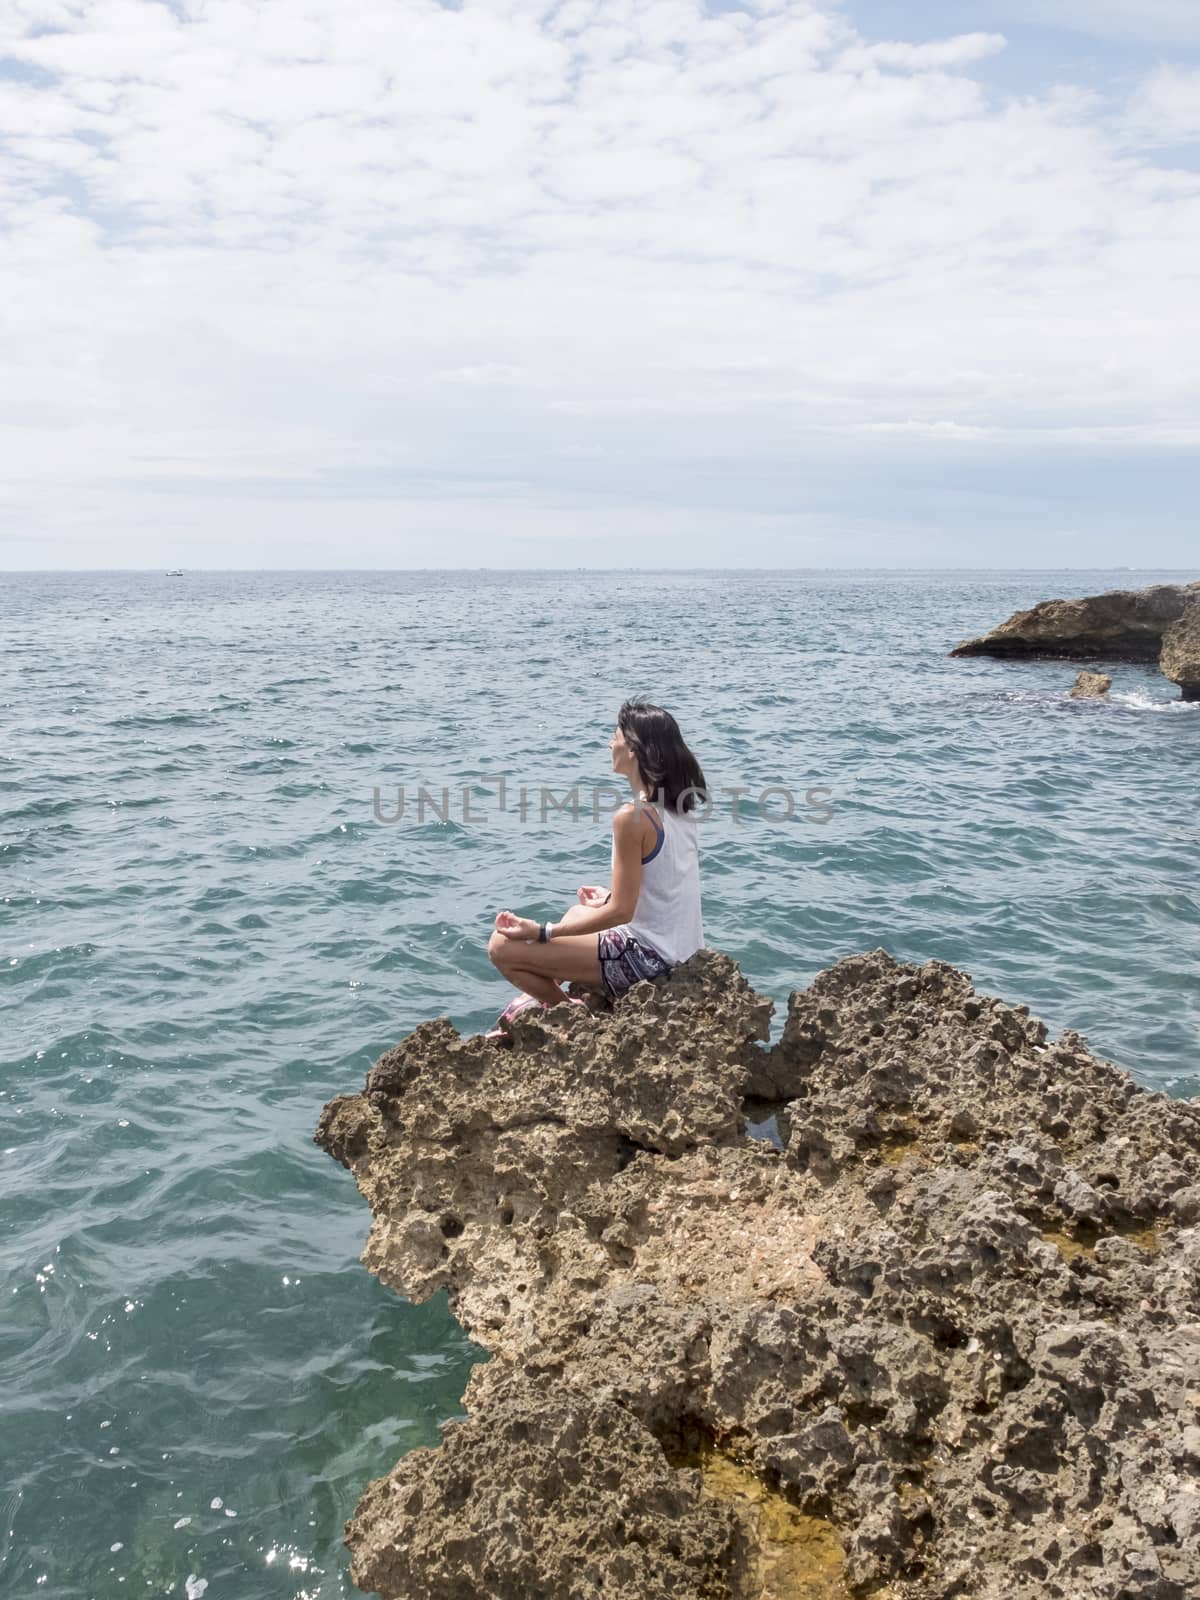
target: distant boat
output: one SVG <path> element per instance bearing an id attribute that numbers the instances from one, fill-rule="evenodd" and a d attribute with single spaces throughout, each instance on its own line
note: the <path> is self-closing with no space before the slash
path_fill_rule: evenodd
<path id="1" fill-rule="evenodd" d="M 183 569 L 170 569 L 166 571 L 165 575 L 175 577 L 183 575 Z"/>

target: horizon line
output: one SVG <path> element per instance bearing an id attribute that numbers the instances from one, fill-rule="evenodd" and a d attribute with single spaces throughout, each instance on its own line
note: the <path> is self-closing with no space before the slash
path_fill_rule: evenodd
<path id="1" fill-rule="evenodd" d="M 943 573 L 958 572 L 1157 572 L 1186 573 L 1197 569 L 1148 563 L 1137 565 L 997 565 L 993 564 L 921 566 L 897 565 L 753 566 L 608 566 L 499 567 L 477 566 L 437 567 L 186 567 L 174 569 L 135 567 L 0 568 L 0 577 L 73 575 L 187 575 L 285 573 L 322 573 L 461 574 L 481 573 L 515 575 L 539 573 L 571 574 L 638 573 L 784 573 L 873 572 Z"/>

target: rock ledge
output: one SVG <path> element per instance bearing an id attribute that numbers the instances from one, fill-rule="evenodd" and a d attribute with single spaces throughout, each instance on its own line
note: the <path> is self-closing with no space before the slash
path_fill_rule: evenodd
<path id="1" fill-rule="evenodd" d="M 1066 658 L 1080 660 L 1158 662 L 1163 675 L 1180 686 L 1183 700 L 1200 700 L 1200 581 L 1182 585 L 1159 585 L 1136 591 L 1109 591 L 1098 596 L 1043 601 L 1027 611 L 1019 611 L 985 635 L 964 641 L 949 652 L 952 657 L 989 656 L 1012 659 Z"/>
<path id="2" fill-rule="evenodd" d="M 384 1596 L 455 1600 L 637 1600 L 876 1596 L 880 1600 L 1189 1600 L 1200 1584 L 1200 1104 L 1146 1091 L 1069 1031 L 1054 1042 L 1027 1009 L 976 994 L 968 976 L 940 962 L 903 966 L 881 950 L 843 960 L 791 997 L 780 1043 L 765 1049 L 772 1003 L 754 993 L 727 956 L 703 950 L 659 984 L 639 984 L 610 1009 L 598 1000 L 516 1020 L 509 1049 L 459 1035 L 445 1018 L 423 1024 L 374 1065 L 362 1093 L 333 1100 L 322 1113 L 316 1142 L 351 1169 L 374 1217 L 363 1262 L 385 1282 L 417 1300 L 444 1288 L 465 1331 L 492 1355 L 472 1372 L 462 1421 L 446 1424 L 440 1448 L 414 1450 L 367 1489 L 347 1530 L 354 1582 Z M 780 1142 L 747 1137 L 746 1095 L 773 1107 Z"/>

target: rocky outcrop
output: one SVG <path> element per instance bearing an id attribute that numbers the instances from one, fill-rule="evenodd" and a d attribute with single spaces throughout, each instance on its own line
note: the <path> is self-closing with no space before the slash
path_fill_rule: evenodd
<path id="1" fill-rule="evenodd" d="M 1057 658 L 1158 661 L 1165 630 L 1182 616 L 1188 597 L 1200 594 L 1200 582 L 1185 585 L 1159 585 L 1136 591 L 1113 591 L 1089 598 L 1049 600 L 1017 613 L 986 635 L 960 643 L 950 654 L 954 657 L 984 655 L 1011 658 Z"/>
<path id="2" fill-rule="evenodd" d="M 363 1260 L 384 1282 L 419 1300 L 445 1287 L 463 1328 L 488 1351 L 438 1449 L 416 1449 L 367 1489 L 347 1530 L 355 1582 L 384 1596 L 455 1600 L 728 1600 L 735 1596 L 875 1596 L 877 1600 L 1184 1600 L 1200 1591 L 1200 1106 L 1145 1091 L 1069 1032 L 1054 1041 L 1026 1009 L 976 994 L 967 975 L 939 962 L 902 966 L 882 951 L 846 959 L 791 996 L 780 1042 L 766 1048 L 771 1003 L 753 992 L 728 958 L 704 950 L 659 984 L 638 984 L 611 1009 L 597 1000 L 518 1016 L 507 1048 L 458 1035 L 446 1019 L 422 1024 L 371 1069 L 364 1091 L 329 1103 L 316 1142 L 351 1169 L 374 1217 Z M 748 1137 L 746 1091 L 758 1096 L 755 1126 L 772 1112 L 777 1139 Z"/>
<path id="3" fill-rule="evenodd" d="M 1200 701 L 1200 586 L 1195 586 L 1198 592 L 1189 595 L 1181 615 L 1167 627 L 1164 633 L 1160 661 L 1160 669 L 1166 677 L 1180 686 L 1185 701 Z"/>
<path id="4" fill-rule="evenodd" d="M 1085 670 L 1079 672 L 1069 694 L 1069 698 L 1082 699 L 1104 698 L 1111 689 L 1113 680 L 1110 674 L 1089 672 Z"/>

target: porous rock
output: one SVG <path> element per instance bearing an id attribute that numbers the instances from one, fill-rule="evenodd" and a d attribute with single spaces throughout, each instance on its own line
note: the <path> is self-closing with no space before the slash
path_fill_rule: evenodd
<path id="1" fill-rule="evenodd" d="M 1200 701 L 1200 590 L 1189 595 L 1181 615 L 1164 630 L 1160 658 L 1160 669 L 1167 678 L 1180 686 L 1183 700 Z"/>
<path id="2" fill-rule="evenodd" d="M 755 1594 L 754 1531 L 741 1510 L 715 1497 L 674 1446 L 699 1433 L 803 1512 L 830 1520 L 845 1550 L 844 1593 L 904 1600 L 1183 1600 L 1200 1592 L 1200 1201 L 1200 1103 L 1148 1092 L 1069 1031 L 1055 1041 L 1026 1008 L 977 994 L 968 975 L 940 962 L 901 965 L 882 950 L 845 959 L 790 996 L 781 1039 L 766 1049 L 771 1002 L 754 994 L 729 958 L 704 950 L 659 984 L 639 984 L 612 1006 L 560 1007 L 516 1019 L 508 1048 L 460 1037 L 445 1019 L 423 1024 L 371 1069 L 364 1092 L 326 1106 L 316 1140 L 351 1169 L 374 1214 L 364 1262 L 386 1282 L 417 1299 L 444 1288 L 463 1327 L 492 1357 L 473 1370 L 464 1421 L 448 1425 L 440 1448 L 414 1451 L 368 1488 L 347 1531 L 354 1581 L 387 1597 L 725 1600 Z M 747 1088 L 775 1103 L 779 1141 L 748 1138 L 740 1107 Z"/>
<path id="3" fill-rule="evenodd" d="M 1084 670 L 1079 672 L 1069 694 L 1070 698 L 1078 699 L 1093 698 L 1101 698 L 1107 695 L 1111 688 L 1113 680 L 1110 674 L 1096 673 Z"/>

